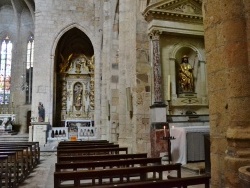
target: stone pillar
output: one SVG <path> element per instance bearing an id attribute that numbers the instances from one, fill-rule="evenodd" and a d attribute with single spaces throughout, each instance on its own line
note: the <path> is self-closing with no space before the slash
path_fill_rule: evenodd
<path id="1" fill-rule="evenodd" d="M 153 30 L 152 32 L 151 30 L 150 36 L 152 44 L 151 57 L 152 55 L 153 73 L 154 88 L 153 90 L 154 102 L 152 106 L 150 106 L 151 112 L 151 128 L 150 132 L 151 144 L 151 156 L 154 157 L 159 157 L 160 152 L 166 152 L 166 143 L 162 141 L 163 139 L 163 126 L 168 129 L 168 126 L 166 122 L 166 106 L 164 102 L 163 103 L 162 86 L 161 66 L 160 57 L 160 47 L 159 40 L 161 32 L 157 30 Z"/>
<path id="2" fill-rule="evenodd" d="M 201 73 L 200 75 L 201 83 L 200 82 L 201 89 L 200 87 L 201 91 L 202 103 L 203 103 L 207 100 L 205 100 L 207 97 L 207 86 L 206 71 L 206 62 L 204 61 L 199 61 Z"/>
<path id="3" fill-rule="evenodd" d="M 169 61 L 170 66 L 171 80 L 171 87 L 172 85 L 171 90 L 171 95 L 173 98 L 177 98 L 176 85 L 176 74 L 175 76 L 176 71 L 176 67 L 175 63 L 176 59 L 174 58 L 170 58 Z"/>
<path id="4" fill-rule="evenodd" d="M 32 122 L 31 125 L 32 123 L 33 130 L 32 141 L 36 141 L 39 142 L 39 145 L 42 146 L 46 144 L 47 142 L 48 133 L 48 129 L 49 123 L 47 122 Z M 32 130 L 31 128 L 30 130 Z M 31 136 L 30 134 L 29 136 Z"/>
<path id="5" fill-rule="evenodd" d="M 152 49 L 153 69 L 154 87 L 154 102 L 157 103 L 161 103 L 163 102 L 162 97 L 162 89 L 161 85 L 162 79 L 161 72 L 160 55 L 160 49 L 159 40 L 161 32 L 157 30 L 155 30 L 151 32 L 150 35 L 152 43 Z"/>
<path id="6" fill-rule="evenodd" d="M 204 21 L 207 67 L 208 71 L 209 107 L 210 115 L 211 159 L 211 173 L 212 177 L 211 182 L 212 187 L 240 187 L 238 169 L 242 166 L 250 165 L 250 133 L 249 118 L 250 110 L 249 106 L 250 102 L 250 73 L 249 68 L 250 60 L 248 57 L 250 44 L 248 38 L 250 20 L 248 15 L 250 8 L 250 2 L 246 1 L 230 0 L 232 1 L 221 0 L 219 4 L 216 0 L 204 1 Z"/>

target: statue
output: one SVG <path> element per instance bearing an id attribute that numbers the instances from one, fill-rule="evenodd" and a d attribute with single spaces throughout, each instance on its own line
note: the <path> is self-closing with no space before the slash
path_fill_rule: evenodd
<path id="1" fill-rule="evenodd" d="M 43 105 L 40 101 L 39 103 L 38 108 L 38 113 L 39 117 L 38 122 L 44 122 L 45 118 L 45 110 Z"/>
<path id="2" fill-rule="evenodd" d="M 79 83 L 77 83 L 74 87 L 74 104 L 76 109 L 79 110 L 80 110 L 80 109 L 82 105 L 82 96 L 83 88 L 81 84 Z"/>
<path id="3" fill-rule="evenodd" d="M 191 93 L 194 92 L 194 85 L 193 70 L 192 66 L 189 64 L 188 60 L 188 56 L 184 55 L 182 59 L 182 61 L 180 65 L 179 74 L 179 79 L 180 93 L 191 92 Z"/>

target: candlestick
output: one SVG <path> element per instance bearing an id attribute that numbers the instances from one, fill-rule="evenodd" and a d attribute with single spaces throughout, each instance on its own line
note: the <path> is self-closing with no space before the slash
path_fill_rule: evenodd
<path id="1" fill-rule="evenodd" d="M 168 79 L 167 92 L 167 100 L 169 100 L 170 102 L 171 96 L 171 75 L 168 75 Z"/>

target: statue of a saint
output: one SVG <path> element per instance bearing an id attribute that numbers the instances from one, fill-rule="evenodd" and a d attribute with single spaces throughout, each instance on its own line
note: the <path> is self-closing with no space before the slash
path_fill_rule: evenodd
<path id="1" fill-rule="evenodd" d="M 192 66 L 189 64 L 188 60 L 188 56 L 184 55 L 182 59 L 182 61 L 180 65 L 179 73 L 179 77 L 180 93 L 191 92 L 191 93 L 194 92 L 194 85 L 193 70 Z"/>
<path id="2" fill-rule="evenodd" d="M 39 117 L 38 121 L 40 122 L 44 122 L 45 118 L 45 109 L 42 103 L 40 102 L 39 101 L 38 109 L 38 113 Z"/>
<path id="3" fill-rule="evenodd" d="M 74 104 L 77 110 L 79 110 L 82 105 L 82 95 L 83 89 L 81 84 L 79 83 L 77 83 L 74 87 Z"/>

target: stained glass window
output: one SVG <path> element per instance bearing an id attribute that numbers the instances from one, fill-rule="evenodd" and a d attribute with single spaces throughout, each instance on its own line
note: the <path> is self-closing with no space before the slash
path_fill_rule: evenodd
<path id="1" fill-rule="evenodd" d="M 12 53 L 12 43 L 8 36 L 2 41 L 1 46 L 1 53 L 0 72 L 0 104 L 8 104 L 10 100 L 10 94 L 11 76 L 11 71 Z"/>
<path id="2" fill-rule="evenodd" d="M 32 89 L 33 67 L 34 51 L 34 40 L 33 36 L 30 36 L 27 45 L 27 53 L 26 70 L 26 99 L 26 103 L 29 104 L 31 103 L 32 99 Z"/>

